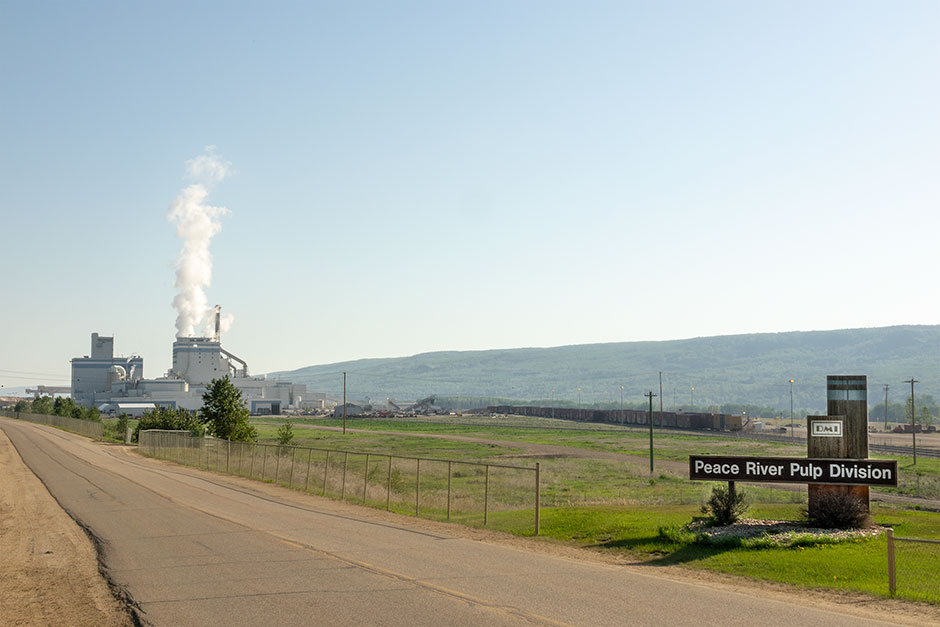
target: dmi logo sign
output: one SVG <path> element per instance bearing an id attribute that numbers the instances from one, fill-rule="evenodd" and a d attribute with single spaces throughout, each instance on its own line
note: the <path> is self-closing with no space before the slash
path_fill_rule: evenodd
<path id="1" fill-rule="evenodd" d="M 812 435 L 818 437 L 842 437 L 843 433 L 843 421 L 832 420 L 834 421 L 816 421 L 812 422 Z"/>

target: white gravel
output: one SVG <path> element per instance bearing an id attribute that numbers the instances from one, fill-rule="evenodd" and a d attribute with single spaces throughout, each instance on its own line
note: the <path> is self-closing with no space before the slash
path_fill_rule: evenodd
<path id="1" fill-rule="evenodd" d="M 788 546 L 796 539 L 811 536 L 824 540 L 836 540 L 840 541 L 865 538 L 875 536 L 884 532 L 884 528 L 879 526 L 860 529 L 824 529 L 812 527 L 805 523 L 786 521 L 750 519 L 741 519 L 733 525 L 709 527 L 705 521 L 696 521 L 685 527 L 689 532 L 700 534 L 710 541 L 717 542 L 732 538 L 750 539 L 755 538 L 766 538 L 782 546 Z"/>

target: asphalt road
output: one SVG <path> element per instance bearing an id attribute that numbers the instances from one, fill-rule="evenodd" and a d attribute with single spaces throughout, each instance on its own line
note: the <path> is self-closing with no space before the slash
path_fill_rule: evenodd
<path id="1" fill-rule="evenodd" d="M 160 626 L 259 625 L 521 625 L 525 624 L 622 625 L 817 625 L 858 627 L 889 624 L 816 607 L 651 576 L 624 567 L 570 559 L 461 537 L 381 513 L 261 484 L 141 458 L 125 447 L 105 445 L 47 427 L 0 418 L 0 424 L 26 463 L 72 516 L 103 543 L 102 557 L 108 576 L 135 600 L 144 621 Z"/>

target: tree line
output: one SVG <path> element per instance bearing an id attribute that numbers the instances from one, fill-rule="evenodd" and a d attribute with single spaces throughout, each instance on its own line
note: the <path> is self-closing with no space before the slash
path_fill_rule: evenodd
<path id="1" fill-rule="evenodd" d="M 97 407 L 85 407 L 78 405 L 69 397 L 62 397 L 40 396 L 32 401 L 22 400 L 17 402 L 14 407 L 14 411 L 22 413 L 28 413 L 60 416 L 97 422 L 101 422 L 101 413 Z"/>
<path id="2" fill-rule="evenodd" d="M 133 434 L 133 440 L 137 441 L 140 431 L 150 429 L 185 430 L 201 436 L 207 433 L 214 437 L 236 441 L 257 441 L 258 432 L 249 422 L 250 412 L 244 405 L 240 390 L 234 386 L 229 377 L 212 380 L 203 396 L 203 406 L 197 411 L 175 408 L 160 407 L 144 412 Z M 13 409 L 18 412 L 62 416 L 101 422 L 101 412 L 96 406 L 84 407 L 76 404 L 72 398 L 42 396 L 32 401 L 22 400 L 17 402 Z M 118 432 L 123 433 L 123 425 L 127 424 L 127 415 L 118 417 L 122 427 Z"/>

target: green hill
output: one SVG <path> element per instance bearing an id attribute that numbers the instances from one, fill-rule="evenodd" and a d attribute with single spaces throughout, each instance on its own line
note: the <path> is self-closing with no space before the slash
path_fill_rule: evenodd
<path id="1" fill-rule="evenodd" d="M 432 352 L 402 358 L 370 359 L 313 366 L 268 375 L 308 384 L 308 390 L 342 397 L 342 372 L 347 371 L 347 396 L 351 399 L 418 399 L 429 395 L 511 399 L 550 402 L 553 388 L 556 402 L 577 403 L 579 387 L 584 405 L 619 405 L 621 384 L 624 388 L 624 406 L 640 406 L 647 391 L 659 392 L 659 371 L 663 373 L 664 406 L 689 405 L 694 393 L 694 405 L 700 408 L 733 403 L 789 408 L 789 378 L 793 378 L 794 407 L 801 410 L 825 410 L 825 377 L 829 374 L 867 374 L 871 406 L 884 400 L 883 384 L 890 384 L 889 401 L 902 403 L 910 388 L 902 383 L 913 376 L 920 381 L 915 392 L 940 397 L 940 325 L 722 336 L 655 342 L 632 342 L 498 350 Z"/>

